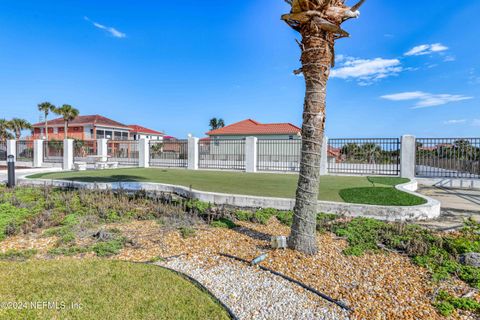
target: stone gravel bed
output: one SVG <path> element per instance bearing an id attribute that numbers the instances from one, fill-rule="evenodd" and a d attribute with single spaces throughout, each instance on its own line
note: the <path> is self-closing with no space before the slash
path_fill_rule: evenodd
<path id="1" fill-rule="evenodd" d="M 157 264 L 185 274 L 197 280 L 232 311 L 238 319 L 336 319 L 340 320 L 349 319 L 347 312 L 294 284 L 278 276 L 251 266 L 219 256 L 206 258 L 198 256 L 183 256 L 159 262 Z"/>

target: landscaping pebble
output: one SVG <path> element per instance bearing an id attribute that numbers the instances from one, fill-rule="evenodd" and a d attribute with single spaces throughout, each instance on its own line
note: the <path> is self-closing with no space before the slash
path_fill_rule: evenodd
<path id="1" fill-rule="evenodd" d="M 348 313 L 296 285 L 280 277 L 247 265 L 218 256 L 207 259 L 197 256 L 184 256 L 157 263 L 157 264 L 184 273 L 200 282 L 231 310 L 240 319 L 348 319 Z"/>

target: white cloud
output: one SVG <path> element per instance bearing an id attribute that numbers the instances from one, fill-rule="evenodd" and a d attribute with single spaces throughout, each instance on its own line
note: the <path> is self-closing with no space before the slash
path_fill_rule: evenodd
<path id="1" fill-rule="evenodd" d="M 125 38 L 126 36 L 126 34 L 112 27 L 109 27 L 101 24 L 97 22 L 91 20 L 87 17 L 84 17 L 85 20 L 89 22 L 94 26 L 99 29 L 103 30 L 107 32 L 111 35 L 116 38 Z"/>
<path id="2" fill-rule="evenodd" d="M 440 43 L 436 43 L 434 44 L 425 44 L 417 46 L 413 48 L 404 54 L 406 56 L 414 56 L 427 55 L 440 52 L 447 51 L 449 48 L 445 46 Z"/>
<path id="3" fill-rule="evenodd" d="M 461 119 L 457 120 L 453 119 L 454 120 L 448 120 L 443 123 L 447 125 L 451 125 L 464 124 L 466 121 L 466 119 Z"/>
<path id="4" fill-rule="evenodd" d="M 413 100 L 416 101 L 413 109 L 431 107 L 443 105 L 454 102 L 462 101 L 472 99 L 474 98 L 472 97 L 462 95 L 442 94 L 435 94 L 427 93 L 420 91 L 415 91 L 413 92 L 406 92 L 400 93 L 381 96 L 382 99 L 393 101 L 409 101 Z"/>
<path id="5" fill-rule="evenodd" d="M 401 62 L 397 59 L 385 59 L 381 58 L 369 59 L 359 59 L 351 57 L 346 57 L 342 55 L 338 55 L 336 59 L 337 63 L 342 63 L 339 67 L 331 71 L 331 78 L 350 79 L 356 79 L 360 85 L 368 85 L 378 80 L 396 75 L 404 70 L 401 65 Z"/>

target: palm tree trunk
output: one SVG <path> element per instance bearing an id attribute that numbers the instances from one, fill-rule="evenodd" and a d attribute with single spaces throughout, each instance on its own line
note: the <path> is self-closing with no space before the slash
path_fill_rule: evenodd
<path id="1" fill-rule="evenodd" d="M 289 244 L 290 248 L 309 254 L 314 254 L 318 251 L 316 239 L 316 221 L 320 174 L 321 146 L 322 146 L 325 126 L 326 89 L 333 55 L 333 35 L 327 33 L 316 28 L 314 21 L 303 27 L 301 31 L 302 37 L 302 70 L 306 84 L 302 131 L 302 148 L 299 180 L 297 189 L 293 223 Z"/>
<path id="2" fill-rule="evenodd" d="M 45 112 L 45 138 L 48 143 L 48 122 L 47 118 L 48 116 Z"/>
<path id="3" fill-rule="evenodd" d="M 68 137 L 67 133 L 68 127 L 68 121 L 65 121 L 64 124 L 64 139 L 65 141 Z"/>

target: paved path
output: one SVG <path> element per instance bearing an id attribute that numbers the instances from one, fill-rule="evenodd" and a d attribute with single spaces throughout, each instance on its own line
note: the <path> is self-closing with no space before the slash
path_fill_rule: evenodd
<path id="1" fill-rule="evenodd" d="M 442 206 L 442 211 L 441 216 L 439 219 L 432 221 L 420 223 L 420 224 L 437 229 L 443 230 L 454 229 L 462 227 L 465 219 L 472 218 L 480 223 L 480 190 L 452 189 L 433 187 L 420 186 L 418 192 L 435 199 L 441 202 Z"/>

